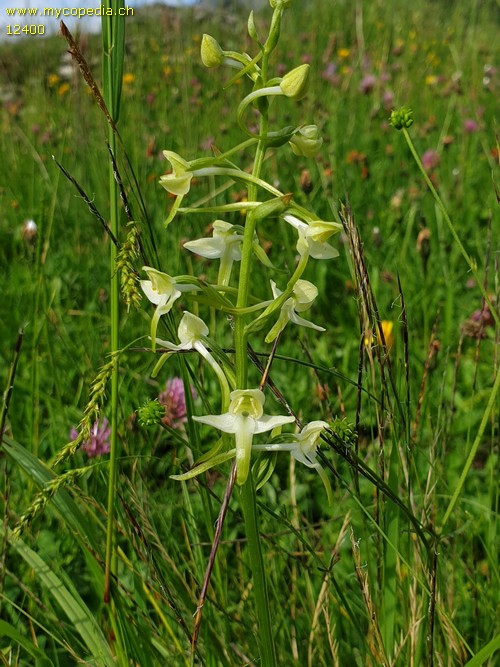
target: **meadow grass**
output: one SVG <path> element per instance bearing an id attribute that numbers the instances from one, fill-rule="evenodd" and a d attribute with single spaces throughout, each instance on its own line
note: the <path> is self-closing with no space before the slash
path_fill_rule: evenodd
<path id="1" fill-rule="evenodd" d="M 498 303 L 498 234 L 495 117 L 499 81 L 494 2 L 429 3 L 419 0 L 410 9 L 395 2 L 318 2 L 288 9 L 274 63 L 283 72 L 308 61 L 313 72 L 310 94 L 295 107 L 281 102 L 270 108 L 279 125 L 315 122 L 325 141 L 317 159 L 297 158 L 288 150 L 270 151 L 263 167 L 264 178 L 328 221 L 340 213 L 345 224 L 337 259 L 308 267 L 307 277 L 320 289 L 310 319 L 327 330 L 324 334 L 303 330 L 280 340 L 270 375 L 279 395 L 303 421 L 330 420 L 337 437 L 320 455 L 333 485 L 334 503 L 330 507 L 317 476 L 279 457 L 268 482 L 257 492 L 277 664 L 284 665 L 496 665 L 499 645 L 498 480 L 498 327 L 404 139 L 389 123 L 391 109 L 408 104 L 415 113 L 410 135 L 493 304 Z M 202 441 L 191 420 L 182 428 L 140 427 L 134 411 L 164 389 L 166 379 L 181 375 L 197 389 L 187 413 L 206 414 L 217 410 L 217 382 L 193 359 L 171 359 L 157 378 L 150 377 L 157 358 L 147 349 L 151 305 L 119 310 L 120 346 L 129 348 L 118 359 L 117 433 L 120 446 L 114 502 L 116 541 L 112 605 L 104 604 L 109 457 L 90 459 L 81 450 L 57 469 L 50 467 L 91 399 L 111 419 L 110 387 L 95 383 L 113 348 L 110 332 L 109 237 L 52 157 L 78 182 L 105 220 L 110 220 L 108 125 L 77 68 L 58 71 L 68 44 L 57 37 L 0 45 L 2 68 L 0 234 L 2 308 L 0 349 L 7 404 L 2 471 L 1 657 L 4 665 L 232 665 L 259 664 L 259 638 L 239 495 L 231 497 L 208 591 L 196 654 L 190 650 L 193 621 L 230 469 L 229 462 L 188 483 L 171 480 L 216 444 Z M 244 81 L 222 92 L 220 71 L 206 70 L 198 58 L 202 33 L 209 32 L 227 49 L 251 52 L 244 12 L 218 13 L 164 8 L 141 13 L 127 24 L 117 160 L 134 218 L 141 230 L 141 261 L 172 274 L 195 274 L 215 282 L 217 268 L 181 249 L 183 240 L 201 237 L 214 215 L 198 214 L 174 220 L 165 234 L 163 223 L 173 201 L 157 183 L 167 168 L 161 150 L 173 150 L 189 159 L 227 149 L 243 138 L 234 118 Z M 295 234 L 272 222 L 259 229 L 260 239 L 275 265 L 295 266 Z M 96 79 L 100 81 L 102 49 L 99 37 L 80 39 L 80 47 Z M 36 497 L 38 516 L 16 541 L 10 533 Z M 201 202 L 224 183 L 198 181 L 189 196 Z M 221 188 L 218 204 L 245 199 L 247 191 Z M 265 274 L 251 286 L 257 297 L 269 297 Z M 265 32 L 269 8 L 255 12 L 256 29 Z M 231 349 L 232 339 L 212 320 L 221 346 Z M 22 225 L 29 218 L 39 227 L 33 239 Z M 122 214 L 117 236 L 125 241 L 127 217 Z M 256 386 L 262 373 L 252 364 L 249 373 Z M 255 350 L 264 366 L 270 345 Z M 237 211 L 228 221 L 243 224 Z"/>

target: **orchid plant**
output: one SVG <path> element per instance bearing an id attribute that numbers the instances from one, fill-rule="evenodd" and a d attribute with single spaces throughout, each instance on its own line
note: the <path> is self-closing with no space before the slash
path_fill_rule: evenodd
<path id="1" fill-rule="evenodd" d="M 330 501 L 331 493 L 327 475 L 316 459 L 321 438 L 330 428 L 325 421 L 313 421 L 296 432 L 281 433 L 281 429 L 297 421 L 293 415 L 272 415 L 264 413 L 265 381 L 259 388 L 249 386 L 248 347 L 264 331 L 264 342 L 276 344 L 289 323 L 321 332 L 325 330 L 302 316 L 312 305 L 318 294 L 316 286 L 302 277 L 310 259 L 327 260 L 339 255 L 329 241 L 341 228 L 340 223 L 322 220 L 295 202 L 292 195 L 282 192 L 262 178 L 263 163 L 268 150 L 282 150 L 312 159 L 321 148 L 322 140 L 318 128 L 310 124 L 271 130 L 269 126 L 269 106 L 279 95 L 292 103 L 307 95 L 310 73 L 309 64 L 298 65 L 282 77 L 270 76 L 270 57 L 277 45 L 284 11 L 292 0 L 270 0 L 273 13 L 267 39 L 260 39 L 251 12 L 248 22 L 248 32 L 256 47 L 256 56 L 224 50 L 212 36 L 204 35 L 201 45 L 201 60 L 209 68 L 226 67 L 237 69 L 229 84 L 247 77 L 252 88 L 237 107 L 237 122 L 246 136 L 240 144 L 224 152 L 214 149 L 214 156 L 188 160 L 170 150 L 163 151 L 173 170 L 160 178 L 160 183 L 175 199 L 165 222 L 167 228 L 174 220 L 204 212 L 204 207 L 182 206 L 191 189 L 194 179 L 221 176 L 247 188 L 247 198 L 241 203 L 213 204 L 209 210 L 218 217 L 212 222 L 212 237 L 186 241 L 184 248 L 210 260 L 220 260 L 216 285 L 191 276 L 170 276 L 150 267 L 143 267 L 148 278 L 141 283 L 145 295 L 155 307 L 150 330 L 152 348 L 162 354 L 154 371 L 158 373 L 163 362 L 174 353 L 197 351 L 218 377 L 221 393 L 221 410 L 219 414 L 194 415 L 194 421 L 220 431 L 223 435 L 217 446 L 189 471 L 174 477 L 183 481 L 233 458 L 245 522 L 260 623 L 263 665 L 276 665 L 267 601 L 267 593 L 258 531 L 252 458 L 258 452 L 290 452 L 296 461 L 318 471 Z M 251 293 L 251 277 L 255 261 L 259 261 L 268 269 L 274 268 L 258 240 L 257 229 L 262 222 L 271 219 L 277 224 L 288 224 L 296 230 L 297 264 L 281 290 L 271 278 L 268 300 L 262 300 Z M 188 311 L 184 312 L 178 328 L 178 343 L 157 338 L 159 320 L 168 313 L 175 318 L 175 304 L 182 292 L 195 309 L 208 306 L 232 324 L 234 355 L 221 365 L 212 352 L 220 349 L 203 320 Z M 236 164 L 237 155 L 254 149 L 252 171 Z M 258 129 L 246 123 L 246 112 L 250 107 L 260 115 Z M 235 225 L 223 219 L 237 211 L 244 215 L 244 225 Z M 266 442 L 253 442 L 260 434 L 268 434 Z M 233 264 L 239 262 L 238 280 L 234 279 Z"/>

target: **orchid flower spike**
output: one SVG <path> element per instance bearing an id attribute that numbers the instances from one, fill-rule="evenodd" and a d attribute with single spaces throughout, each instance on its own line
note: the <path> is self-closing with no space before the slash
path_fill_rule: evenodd
<path id="1" fill-rule="evenodd" d="M 303 312 L 309 309 L 318 294 L 318 289 L 311 282 L 304 280 L 298 279 L 293 289 L 292 294 L 285 302 L 281 308 L 280 314 L 278 319 L 265 338 L 266 343 L 273 342 L 290 321 L 300 326 L 311 328 L 318 331 L 326 331 L 323 327 L 318 326 L 299 316 L 297 312 Z M 274 298 L 278 298 L 283 292 L 277 288 L 275 282 L 271 280 L 271 286 Z"/>
<path id="2" fill-rule="evenodd" d="M 310 468 L 317 470 L 325 487 L 329 503 L 332 504 L 333 497 L 330 483 L 325 471 L 321 465 L 316 461 L 318 444 L 324 429 L 329 428 L 328 422 L 317 420 L 309 423 L 303 427 L 300 433 L 291 435 L 291 442 L 286 442 L 274 444 L 252 445 L 253 451 L 266 451 L 270 452 L 283 451 L 289 451 L 296 460 Z"/>
<path id="3" fill-rule="evenodd" d="M 242 486 L 248 478 L 253 438 L 254 434 L 270 431 L 275 428 L 294 421 L 294 416 L 270 416 L 264 414 L 265 394 L 259 389 L 239 389 L 231 392 L 228 412 L 218 415 L 194 416 L 194 420 L 214 427 L 223 432 L 235 435 L 237 478 L 237 483 Z"/>
<path id="4" fill-rule="evenodd" d="M 152 349 L 155 350 L 156 333 L 158 324 L 160 317 L 170 311 L 175 301 L 181 296 L 181 292 L 198 289 L 195 285 L 190 285 L 178 284 L 174 278 L 151 267 L 144 266 L 143 269 L 147 274 L 150 280 L 141 280 L 140 283 L 142 290 L 151 303 L 157 306 L 151 322 L 151 331 Z"/>
<path id="5" fill-rule="evenodd" d="M 193 252 L 203 257 L 210 259 L 220 259 L 220 264 L 218 284 L 228 286 L 233 262 L 241 260 L 241 247 L 244 236 L 240 233 L 241 229 L 234 225 L 217 219 L 213 224 L 213 237 L 208 239 L 204 238 L 195 240 L 184 243 L 184 247 Z"/>
<path id="6" fill-rule="evenodd" d="M 285 221 L 297 229 L 299 236 L 296 248 L 301 256 L 307 253 L 313 258 L 318 259 L 328 259 L 336 257 L 339 255 L 338 251 L 326 242 L 332 235 L 339 232 L 343 227 L 338 223 L 317 220 L 306 223 L 290 213 L 284 216 Z"/>

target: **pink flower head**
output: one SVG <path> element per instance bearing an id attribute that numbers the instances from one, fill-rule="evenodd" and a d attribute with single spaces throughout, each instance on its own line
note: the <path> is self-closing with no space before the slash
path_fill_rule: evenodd
<path id="1" fill-rule="evenodd" d="M 182 424 L 187 421 L 185 396 L 182 378 L 176 377 L 167 381 L 165 390 L 161 392 L 158 397 L 158 401 L 165 407 L 165 414 L 162 420 L 164 424 L 173 428 L 180 428 Z M 191 391 L 193 399 L 196 398 L 196 392 L 191 385 Z"/>
<path id="2" fill-rule="evenodd" d="M 425 151 L 421 158 L 423 166 L 426 172 L 429 172 L 439 165 L 440 161 L 440 155 L 434 150 L 430 149 Z"/>
<path id="3" fill-rule="evenodd" d="M 366 74 L 363 78 L 360 83 L 359 87 L 359 91 L 364 94 L 370 93 L 374 88 L 377 82 L 376 76 L 370 74 Z"/>
<path id="4" fill-rule="evenodd" d="M 111 434 L 111 429 L 108 420 L 104 416 L 101 427 L 98 420 L 96 420 L 90 430 L 89 439 L 83 442 L 81 449 L 86 453 L 89 458 L 100 456 L 109 453 L 110 449 L 110 443 L 109 439 Z M 70 434 L 70 439 L 75 440 L 78 436 L 78 432 L 74 427 Z"/>
<path id="5" fill-rule="evenodd" d="M 465 119 L 463 127 L 464 127 L 464 131 L 471 134 L 477 132 L 478 129 L 478 125 L 476 121 L 472 119 Z"/>

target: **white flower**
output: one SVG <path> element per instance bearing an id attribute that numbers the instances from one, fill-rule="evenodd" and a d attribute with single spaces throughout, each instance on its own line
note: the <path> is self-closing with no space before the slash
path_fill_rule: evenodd
<path id="1" fill-rule="evenodd" d="M 319 259 L 330 259 L 338 256 L 339 252 L 326 242 L 332 235 L 339 232 L 342 227 L 339 223 L 318 220 L 307 223 L 290 214 L 284 216 L 285 221 L 297 229 L 299 236 L 297 247 L 298 254 L 303 255 L 307 252 L 312 258 Z"/>
<path id="2" fill-rule="evenodd" d="M 212 368 L 217 375 L 224 395 L 227 397 L 229 390 L 227 380 L 222 369 L 207 348 L 203 340 L 209 336 L 209 329 L 203 320 L 189 312 L 185 311 L 178 327 L 178 336 L 180 343 L 176 344 L 160 339 L 156 339 L 156 343 L 164 349 L 174 352 L 179 352 L 193 350 L 197 351 L 207 362 Z"/>
<path id="3" fill-rule="evenodd" d="M 332 504 L 332 494 L 330 482 L 322 466 L 316 461 L 318 444 L 324 429 L 329 427 L 328 423 L 323 421 L 317 420 L 309 423 L 303 427 L 300 433 L 291 435 L 291 441 L 275 444 L 253 445 L 252 449 L 256 451 L 266 451 L 270 452 L 283 451 L 289 451 L 294 458 L 308 467 L 317 470 L 325 487 L 328 498 L 330 504 Z"/>
<path id="4" fill-rule="evenodd" d="M 290 321 L 298 325 L 314 329 L 318 331 L 325 331 L 325 329 L 306 320 L 296 313 L 303 312 L 309 309 L 318 294 L 318 289 L 309 281 L 298 279 L 293 289 L 292 294 L 285 302 L 281 308 L 280 315 L 277 321 L 268 334 L 265 339 L 266 343 L 273 342 Z M 274 298 L 278 298 L 283 292 L 277 288 L 276 284 L 271 279 L 271 286 Z"/>
<path id="5" fill-rule="evenodd" d="M 174 303 L 180 296 L 182 291 L 197 289 L 195 286 L 178 284 L 174 278 L 151 267 L 144 266 L 143 269 L 147 274 L 150 280 L 140 280 L 141 287 L 145 295 L 153 304 L 157 306 L 151 322 L 151 337 L 153 350 L 155 349 L 156 333 L 157 328 L 160 317 L 170 311 Z"/>
<path id="6" fill-rule="evenodd" d="M 218 283 L 222 285 L 228 285 L 233 262 L 241 260 L 241 246 L 243 239 L 243 235 L 237 232 L 240 230 L 234 225 L 217 219 L 213 224 L 213 234 L 212 238 L 204 238 L 191 241 L 184 243 L 184 247 L 193 252 L 203 257 L 210 259 L 220 259 L 220 266 Z"/>
<path id="7" fill-rule="evenodd" d="M 178 337 L 181 344 L 175 344 L 158 338 L 156 342 L 164 348 L 173 351 L 183 351 L 195 349 L 199 351 L 201 348 L 206 349 L 201 341 L 202 337 L 207 337 L 209 333 L 207 325 L 198 317 L 187 311 L 185 311 L 178 327 Z"/>
<path id="8" fill-rule="evenodd" d="M 245 483 L 249 472 L 253 435 L 269 431 L 277 427 L 295 421 L 293 416 L 273 416 L 265 415 L 263 409 L 265 397 L 262 391 L 258 389 L 247 389 L 231 391 L 228 412 L 220 415 L 209 415 L 193 417 L 198 422 L 210 425 L 226 433 L 235 434 L 237 477 L 237 482 L 240 486 Z"/>

